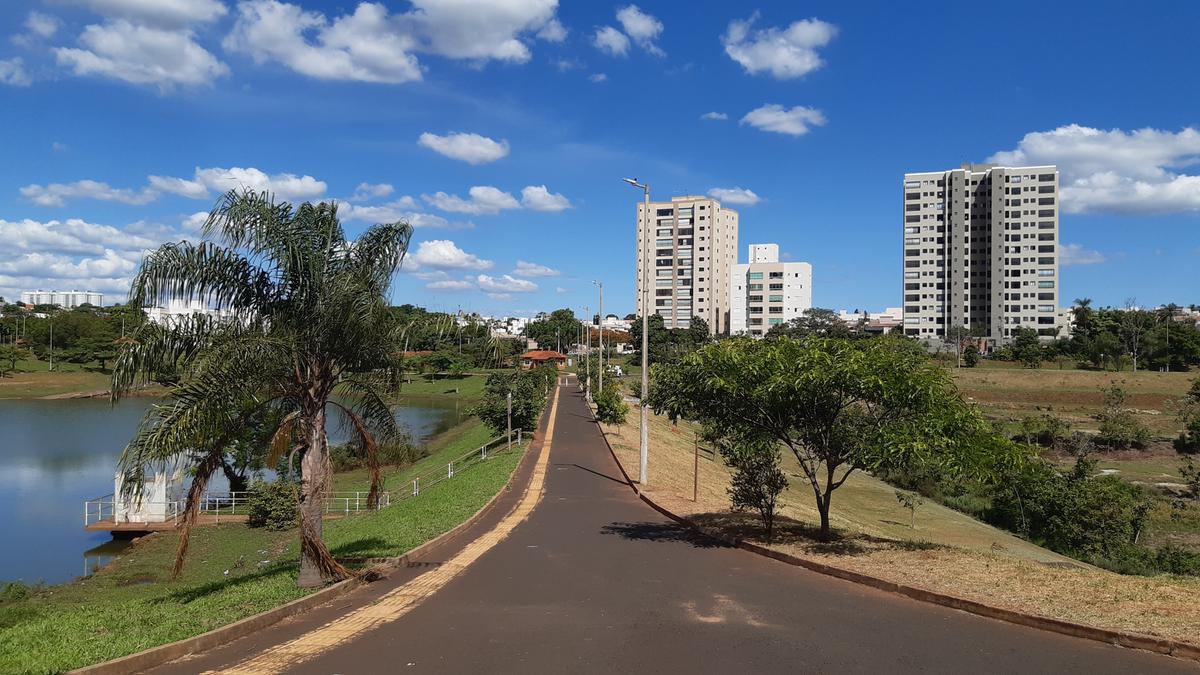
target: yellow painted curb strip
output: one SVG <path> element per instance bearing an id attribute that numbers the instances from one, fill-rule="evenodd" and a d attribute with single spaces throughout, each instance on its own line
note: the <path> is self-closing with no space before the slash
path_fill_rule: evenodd
<path id="1" fill-rule="evenodd" d="M 355 610 L 297 638 L 270 648 L 245 661 L 220 671 L 207 671 L 231 675 L 265 675 L 279 673 L 361 636 L 367 631 L 401 618 L 424 600 L 434 594 L 509 535 L 518 525 L 526 519 L 541 500 L 554 432 L 559 393 L 556 386 L 545 437 L 527 489 L 517 506 L 499 522 L 495 528 L 476 539 L 445 563 L 384 595 L 374 604 Z"/>

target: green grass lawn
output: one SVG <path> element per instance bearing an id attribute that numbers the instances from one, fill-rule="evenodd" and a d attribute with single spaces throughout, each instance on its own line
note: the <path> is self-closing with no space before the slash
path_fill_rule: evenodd
<path id="1" fill-rule="evenodd" d="M 482 370 L 465 374 L 461 376 L 437 376 L 410 374 L 405 374 L 405 379 L 401 386 L 401 396 L 409 395 L 416 396 L 445 395 L 455 395 L 467 401 L 482 397 L 484 386 L 488 375 L 498 371 Z"/>
<path id="2" fill-rule="evenodd" d="M 84 365 L 64 362 L 56 362 L 54 371 L 49 371 L 49 362 L 34 360 L 26 360 L 17 362 L 17 370 L 0 378 L 0 399 L 35 398 L 66 393 L 104 391 L 110 387 L 110 375 L 93 369 L 85 370 Z"/>
<path id="3" fill-rule="evenodd" d="M 179 581 L 166 579 L 177 539 L 172 533 L 148 537 L 113 564 L 88 579 L 0 597 L 0 673 L 53 673 L 126 655 L 153 646 L 193 636 L 293 600 L 309 592 L 295 587 L 298 546 L 295 531 L 273 532 L 237 524 L 199 528 L 194 532 L 187 564 Z M 496 455 L 447 481 L 423 490 L 419 498 L 400 501 L 376 513 L 325 522 L 325 539 L 335 555 L 357 557 L 397 556 L 448 530 L 472 515 L 507 481 L 520 458 L 520 450 Z M 449 431 L 445 440 L 438 438 L 435 453 L 405 470 L 416 473 L 440 463 L 443 456 L 461 454 L 488 435 L 477 421 Z M 403 483 L 405 471 L 388 478 Z"/>

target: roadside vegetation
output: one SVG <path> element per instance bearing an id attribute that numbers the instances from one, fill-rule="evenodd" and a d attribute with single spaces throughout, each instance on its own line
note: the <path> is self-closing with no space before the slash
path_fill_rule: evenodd
<path id="1" fill-rule="evenodd" d="M 54 673 L 132 653 L 153 646 L 193 636 L 274 607 L 312 592 L 296 586 L 299 552 L 296 526 L 278 531 L 231 523 L 195 529 L 190 547 L 190 561 L 176 580 L 169 577 L 179 538 L 173 533 L 154 534 L 136 543 L 132 549 L 94 575 L 71 583 L 47 587 L 7 586 L 0 594 L 0 673 Z M 380 511 L 326 522 L 325 539 L 334 556 L 354 558 L 398 556 L 457 525 L 482 507 L 509 478 L 521 455 L 521 449 L 497 455 L 450 480 L 425 489 L 419 498 L 396 502 Z M 477 420 L 471 420 L 430 441 L 430 456 L 385 476 L 387 489 L 401 489 L 409 482 L 407 477 L 444 466 L 443 458 L 460 456 L 486 441 L 491 435 Z M 337 489 L 364 489 L 367 484 L 364 472 L 336 475 Z"/>

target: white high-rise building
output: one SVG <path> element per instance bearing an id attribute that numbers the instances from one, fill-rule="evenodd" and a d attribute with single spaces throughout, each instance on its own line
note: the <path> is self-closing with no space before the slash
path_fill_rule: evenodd
<path id="1" fill-rule="evenodd" d="M 69 291 L 54 291 L 37 290 L 21 292 L 21 303 L 32 305 L 57 305 L 65 309 L 71 309 L 84 304 L 89 304 L 100 308 L 103 304 L 103 294 L 97 292 L 73 290 Z"/>
<path id="2" fill-rule="evenodd" d="M 812 306 L 812 266 L 805 262 L 779 262 L 778 244 L 750 244 L 748 252 L 748 263 L 734 265 L 730 274 L 728 290 L 730 301 L 729 333 L 733 335 L 744 334 L 760 338 L 772 327 L 799 317 Z"/>
<path id="3" fill-rule="evenodd" d="M 637 205 L 637 311 L 639 318 L 643 313 L 644 266 L 649 268 L 651 311 L 662 316 L 666 328 L 689 328 L 693 317 L 703 318 L 712 334 L 728 332 L 729 322 L 728 282 L 730 271 L 736 263 L 738 234 L 738 212 L 721 206 L 718 201 L 704 196 L 673 197 L 670 202 L 650 202 L 648 214 L 642 201 Z"/>
<path id="4" fill-rule="evenodd" d="M 903 261 L 904 335 L 934 341 L 950 339 L 956 327 L 970 330 L 993 345 L 1007 343 L 1019 328 L 1032 328 L 1048 339 L 1066 329 L 1057 310 L 1060 297 L 1058 172 L 1055 166 L 1011 167 L 965 164 L 959 169 L 926 173 L 907 173 L 903 180 Z"/>

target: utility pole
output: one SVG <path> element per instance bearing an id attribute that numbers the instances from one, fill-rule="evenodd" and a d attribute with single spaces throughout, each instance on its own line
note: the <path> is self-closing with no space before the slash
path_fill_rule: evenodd
<path id="1" fill-rule="evenodd" d="M 649 297 L 649 235 L 651 226 L 650 207 L 650 186 L 639 182 L 635 179 L 627 178 L 623 180 L 632 186 L 643 190 L 642 236 L 640 242 L 643 251 L 642 270 L 641 317 L 642 323 L 641 368 L 641 395 L 639 399 L 640 417 L 640 447 L 639 484 L 645 486 L 648 479 L 648 416 L 645 399 L 648 393 L 648 329 Z"/>
<path id="2" fill-rule="evenodd" d="M 590 326 L 583 324 L 585 332 L 586 351 L 585 349 L 585 373 L 586 381 L 585 394 L 589 402 L 593 399 L 590 386 L 590 350 L 591 346 L 590 339 Z M 585 305 L 584 313 L 590 323 L 590 317 L 589 308 Z"/>
<path id="3" fill-rule="evenodd" d="M 53 340 L 53 317 L 51 314 L 49 324 L 49 338 L 50 342 L 49 351 L 49 371 L 53 371 L 54 367 Z"/>
<path id="4" fill-rule="evenodd" d="M 512 423 L 511 419 L 512 409 L 512 393 L 510 389 L 506 396 L 507 408 L 507 445 L 511 450 L 512 432 Z"/>
<path id="5" fill-rule="evenodd" d="M 600 319 L 599 326 L 599 348 L 600 352 L 599 357 L 598 389 L 602 394 L 603 390 L 604 360 L 605 352 L 603 336 L 603 283 L 599 281 L 592 281 L 599 289 L 599 315 Z"/>

